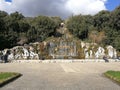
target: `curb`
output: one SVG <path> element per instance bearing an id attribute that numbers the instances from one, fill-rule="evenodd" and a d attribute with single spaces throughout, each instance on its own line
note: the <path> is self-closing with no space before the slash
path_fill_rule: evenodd
<path id="1" fill-rule="evenodd" d="M 120 86 L 120 82 L 119 82 L 114 78 L 111 76 L 107 75 L 104 73 L 103 72 L 103 76 L 108 79 L 112 81 L 114 83 L 115 83 Z"/>
<path id="2" fill-rule="evenodd" d="M 22 76 L 22 74 L 17 73 L 19 74 L 15 76 L 10 78 L 10 79 L 7 80 L 1 83 L 0 84 L 0 88 L 11 82 L 12 82 L 18 78 Z"/>

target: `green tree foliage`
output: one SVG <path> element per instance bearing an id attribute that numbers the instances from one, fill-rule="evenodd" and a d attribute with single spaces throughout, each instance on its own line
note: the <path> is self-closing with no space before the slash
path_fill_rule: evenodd
<path id="1" fill-rule="evenodd" d="M 56 30 L 57 27 L 58 29 L 60 22 L 59 20 L 60 18 L 53 17 L 55 18 L 51 17 L 43 16 L 37 16 L 39 17 L 31 18 L 27 18 L 26 22 L 27 21 L 30 25 L 32 27 L 28 30 L 27 35 L 29 42 L 42 41 L 51 36 L 54 35 L 54 34 Z"/>
<path id="2" fill-rule="evenodd" d="M 6 12 L 2 11 L 0 11 L 0 33 L 4 31 L 5 29 L 5 22 L 4 18 L 8 15 Z"/>
<path id="3" fill-rule="evenodd" d="M 60 17 L 49 17 L 45 16 L 31 17 L 24 17 L 21 13 L 17 12 L 16 12 L 9 14 L 3 11 L 0 11 L 0 49 L 9 48 L 18 45 L 24 45 L 22 44 L 33 42 L 40 41 L 40 42 L 51 36 L 54 36 L 55 32 L 56 34 L 56 29 L 59 28 L 61 22 L 63 22 Z M 87 15 L 83 15 L 73 16 L 68 19 L 66 23 L 66 26 L 68 29 L 72 34 L 80 39 L 85 40 L 93 41 L 99 44 L 110 45 L 114 46 L 119 52 L 120 50 L 120 6 L 115 9 L 115 10 L 110 12 L 108 11 L 102 11 L 97 14 L 93 16 Z M 95 40 L 93 35 L 92 31 L 97 32 L 97 35 Z"/>
<path id="4" fill-rule="evenodd" d="M 92 17 L 88 15 L 89 16 L 84 16 L 80 15 L 78 16 L 74 16 L 70 17 L 67 23 L 67 27 L 70 31 L 71 32 L 76 36 L 83 40 L 84 39 L 88 37 L 88 31 L 91 25 L 92 26 L 91 24 L 92 20 L 91 17 L 92 19 Z"/>
<path id="5" fill-rule="evenodd" d="M 0 49 L 8 48 L 18 45 L 22 45 L 26 43 L 34 42 L 38 41 L 42 41 L 49 37 L 49 36 L 54 35 L 55 30 L 59 27 L 59 25 L 62 20 L 58 17 L 54 17 L 40 16 L 33 18 L 24 17 L 21 13 L 17 12 L 12 13 L 9 15 L 5 12 L 4 11 L 0 11 L 0 42 L 1 46 L 0 44 Z"/>
<path id="6" fill-rule="evenodd" d="M 68 19 L 67 23 L 67 27 L 74 35 L 83 40 L 84 39 L 88 39 L 86 40 L 93 39 L 94 37 L 94 33 L 93 36 L 91 32 L 94 31 L 98 32 L 98 36 L 96 36 L 96 43 L 106 45 L 111 45 L 115 47 L 119 52 L 120 50 L 120 6 L 115 9 L 115 10 L 111 12 L 107 11 L 102 11 L 97 14 L 93 16 L 88 16 L 90 15 L 84 16 L 80 15 L 76 16 L 73 16 Z M 105 32 L 103 33 L 101 35 L 101 32 Z M 102 35 L 104 36 L 99 36 Z M 91 41 L 93 40 L 89 40 Z M 95 43 L 95 40 L 94 41 Z"/>
<path id="7" fill-rule="evenodd" d="M 112 11 L 110 15 L 111 15 L 110 19 L 111 17 L 110 21 L 110 24 L 111 28 L 116 30 L 119 31 L 120 29 L 120 6 L 118 7 L 113 11 Z"/>
<path id="8" fill-rule="evenodd" d="M 100 12 L 94 16 L 93 15 L 94 22 L 93 23 L 94 27 L 96 27 L 98 31 L 101 31 L 103 28 L 108 27 L 110 18 L 110 12 L 108 11 L 102 11 Z"/>

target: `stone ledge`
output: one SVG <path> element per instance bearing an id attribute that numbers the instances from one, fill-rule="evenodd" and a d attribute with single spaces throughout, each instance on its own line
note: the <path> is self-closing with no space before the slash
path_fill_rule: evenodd
<path id="1" fill-rule="evenodd" d="M 80 63 L 93 62 L 106 62 L 102 59 L 81 59 L 79 60 L 75 59 L 71 60 L 61 59 L 56 59 L 52 60 L 15 60 L 10 63 L 76 63 L 76 62 Z M 120 60 L 117 60 L 109 59 L 109 62 L 120 62 Z"/>

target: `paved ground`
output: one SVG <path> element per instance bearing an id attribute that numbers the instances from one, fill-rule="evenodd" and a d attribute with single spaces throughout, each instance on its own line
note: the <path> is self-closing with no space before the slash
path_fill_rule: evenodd
<path id="1" fill-rule="evenodd" d="M 1 90 L 120 90 L 120 86 L 108 79 L 103 76 L 102 73 L 108 70 L 119 70 L 120 72 L 120 61 L 119 63 L 115 62 L 109 63 L 100 62 L 98 63 L 94 62 L 90 63 L 91 62 L 87 63 L 51 63 L 47 64 L 39 63 L 16 63 L 4 64 L 0 64 L 0 72 L 2 71 L 7 72 L 5 71 L 12 72 L 18 72 L 23 74 L 23 76 L 13 82 L 8 84 L 1 88 L 0 89 Z"/>

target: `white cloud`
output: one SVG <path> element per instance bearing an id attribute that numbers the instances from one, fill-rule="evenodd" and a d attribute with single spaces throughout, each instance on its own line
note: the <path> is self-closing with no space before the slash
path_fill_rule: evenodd
<path id="1" fill-rule="evenodd" d="M 75 0 L 77 1 L 73 0 L 68 0 L 66 4 L 66 8 L 67 8 L 74 14 L 92 14 L 93 15 L 97 13 L 102 10 L 106 10 L 105 4 L 107 0 Z"/>
<path id="2" fill-rule="evenodd" d="M 56 16 L 67 17 L 73 14 L 85 14 L 83 15 L 88 14 L 92 14 L 92 15 L 97 13 L 102 10 L 106 10 L 105 3 L 108 1 L 106 0 L 12 0 L 12 3 L 5 2 L 5 0 L 0 0 L 0 10 L 3 10 L 8 12 L 9 13 L 13 12 L 18 11 L 22 13 L 27 16 L 31 16 L 44 15 Z"/>

